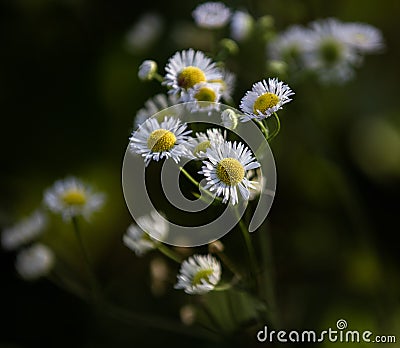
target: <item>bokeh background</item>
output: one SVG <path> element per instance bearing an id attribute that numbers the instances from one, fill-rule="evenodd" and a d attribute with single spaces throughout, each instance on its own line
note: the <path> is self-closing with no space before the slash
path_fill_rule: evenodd
<path id="1" fill-rule="evenodd" d="M 0 347 L 60 347 L 225 346 L 220 342 L 209 342 L 179 330 L 171 331 L 149 325 L 162 317 L 179 322 L 179 309 L 188 298 L 168 288 L 163 296 L 157 296 L 150 290 L 149 263 L 154 254 L 139 259 L 122 244 L 121 238 L 131 220 L 123 198 L 121 183 L 121 165 L 135 115 L 147 98 L 166 90 L 155 82 L 140 82 L 137 77 L 137 68 L 144 59 L 155 59 L 159 64 L 161 72 L 169 57 L 177 50 L 189 47 L 188 36 L 194 31 L 196 48 L 207 50 L 209 33 L 194 28 L 191 13 L 199 1 L 163 1 L 15 0 L 0 2 L 1 47 L 0 54 L 1 147 L 0 223 L 3 228 L 26 216 L 41 203 L 43 191 L 55 181 L 68 175 L 76 175 L 107 195 L 107 203 L 93 221 L 82 226 L 101 281 L 111 286 L 110 295 L 120 304 L 143 314 L 143 318 L 123 323 L 108 316 L 93 312 L 88 304 L 46 279 L 30 282 L 20 279 L 14 269 L 15 253 L 1 251 L 1 312 Z M 335 326 L 336 320 L 346 318 L 351 328 L 400 337 L 399 209 L 400 181 L 400 107 L 398 93 L 400 50 L 398 35 L 399 2 L 394 0 L 380 1 L 300 1 L 255 0 L 226 2 L 230 7 L 247 9 L 255 18 L 271 15 L 278 32 L 293 24 L 305 24 L 318 18 L 335 17 L 343 21 L 368 23 L 382 30 L 387 48 L 380 54 L 368 56 L 352 81 L 342 86 L 321 86 L 315 80 L 287 81 L 296 93 L 294 101 L 281 112 L 282 130 L 272 145 L 278 172 L 278 192 L 266 224 L 261 232 L 269 235 L 276 295 L 283 329 L 317 329 Z M 231 60 L 231 68 L 239 77 L 234 97 L 237 104 L 252 83 L 268 77 L 265 62 L 265 48 L 262 40 L 252 40 Z M 46 232 L 47 241 L 85 283 L 85 278 L 78 248 L 68 225 L 54 217 L 51 231 Z M 132 46 L 127 39 L 128 32 L 142 15 L 149 12 L 158 14 L 163 20 L 163 30 L 153 44 L 143 50 Z"/>

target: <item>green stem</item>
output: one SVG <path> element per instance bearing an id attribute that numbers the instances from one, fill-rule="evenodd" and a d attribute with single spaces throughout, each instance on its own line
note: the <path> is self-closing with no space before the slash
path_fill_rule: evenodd
<path id="1" fill-rule="evenodd" d="M 262 132 L 267 140 L 268 140 L 269 135 L 269 131 L 268 130 L 262 122 L 257 120 L 256 123 L 257 121 L 257 123 L 260 127 Z"/>
<path id="2" fill-rule="evenodd" d="M 172 260 L 180 264 L 182 261 L 182 257 L 171 249 L 162 243 L 156 243 L 156 246 L 159 251 Z"/>
<path id="3" fill-rule="evenodd" d="M 78 241 L 81 251 L 82 254 L 84 258 L 87 271 L 90 280 L 92 292 L 93 292 L 93 298 L 96 302 L 101 298 L 100 291 L 100 286 L 95 275 L 92 267 L 91 262 L 84 244 L 83 241 L 79 226 L 77 217 L 75 216 L 73 217 L 72 218 L 72 222 L 76 237 Z"/>
<path id="4" fill-rule="evenodd" d="M 153 75 L 153 77 L 154 79 L 161 83 L 162 83 L 164 79 L 163 78 L 160 74 L 156 73 Z"/>
<path id="5" fill-rule="evenodd" d="M 280 131 L 281 126 L 280 125 L 280 121 L 278 116 L 276 112 L 273 113 L 275 114 L 273 114 L 275 118 L 277 125 L 275 130 L 274 131 L 267 139 L 268 142 L 272 141 Z"/>

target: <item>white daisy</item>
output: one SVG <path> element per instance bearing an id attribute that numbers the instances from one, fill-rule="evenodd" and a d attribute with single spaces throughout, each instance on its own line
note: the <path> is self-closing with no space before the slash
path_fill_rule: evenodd
<path id="1" fill-rule="evenodd" d="M 363 53 L 370 53 L 380 51 L 384 46 L 382 34 L 380 30 L 370 25 L 362 23 L 347 23 L 343 25 L 344 35 L 343 37 L 344 41 L 358 50 Z"/>
<path id="2" fill-rule="evenodd" d="M 241 117 L 241 121 L 244 122 L 254 119 L 260 120 L 268 117 L 278 110 L 282 108 L 283 105 L 291 101 L 289 97 L 295 93 L 287 85 L 275 78 L 271 79 L 265 80 L 253 84 L 251 91 L 247 91 L 240 104 L 240 109 L 246 114 Z"/>
<path id="3" fill-rule="evenodd" d="M 156 249 L 156 243 L 163 240 L 168 232 L 169 226 L 167 221 L 161 216 L 157 212 L 153 211 L 149 215 L 143 216 L 137 219 L 137 224 L 132 224 L 128 227 L 127 231 L 123 237 L 123 243 L 130 249 L 135 252 L 136 256 L 141 256 L 151 250 Z M 151 232 L 152 236 L 148 233 Z"/>
<path id="4" fill-rule="evenodd" d="M 198 5 L 192 13 L 195 22 L 199 27 L 208 28 L 219 28 L 224 26 L 228 22 L 231 15 L 231 10 L 227 7 L 221 2 L 207 2 L 200 5 Z"/>
<path id="5" fill-rule="evenodd" d="M 297 25 L 295 25 L 290 27 L 286 30 L 278 35 L 271 41 L 267 47 L 267 50 L 271 58 L 275 60 L 283 60 L 289 63 L 303 59 L 303 54 L 311 49 L 312 41 L 311 39 L 312 35 L 310 30 Z"/>
<path id="6" fill-rule="evenodd" d="M 208 82 L 220 84 L 221 88 L 220 89 L 220 93 L 222 94 L 222 98 L 227 102 L 232 102 L 232 97 L 236 82 L 236 75 L 226 69 L 222 69 L 221 72 L 222 77 L 221 79 L 211 80 Z"/>
<path id="7" fill-rule="evenodd" d="M 249 188 L 254 188 L 254 183 L 246 178 L 246 174 L 247 170 L 254 169 L 260 167 L 260 163 L 256 162 L 251 152 L 244 144 L 229 141 L 215 146 L 211 147 L 206 150 L 207 159 L 203 161 L 204 165 L 199 173 L 205 176 L 207 183 L 204 188 L 215 191 L 217 196 L 223 196 L 223 203 L 230 201 L 234 206 L 238 201 L 237 187 L 242 197 L 247 201 L 250 195 Z"/>
<path id="8" fill-rule="evenodd" d="M 105 196 L 100 193 L 93 193 L 91 187 L 85 184 L 80 180 L 74 177 L 69 177 L 65 179 L 56 181 L 53 186 L 46 190 L 44 194 L 44 203 L 52 212 L 61 214 L 64 220 L 69 220 L 74 217 L 78 216 L 82 216 L 88 219 L 92 213 L 99 210 L 105 202 Z"/>
<path id="9" fill-rule="evenodd" d="M 55 258 L 53 252 L 46 246 L 42 244 L 38 243 L 22 250 L 17 254 L 16 259 L 15 266 L 17 271 L 22 278 L 26 280 L 33 280 L 45 275 L 49 273 L 54 264 Z"/>
<path id="10" fill-rule="evenodd" d="M 221 276 L 221 266 L 219 261 L 214 257 L 210 255 L 195 255 L 190 257 L 182 263 L 179 273 L 177 276 L 177 284 L 175 285 L 175 289 L 183 289 L 188 294 L 204 294 L 214 289 L 220 280 Z"/>
<path id="11" fill-rule="evenodd" d="M 221 84 L 217 83 L 210 83 L 205 82 L 196 84 L 193 88 L 189 89 L 186 97 L 184 98 L 187 103 L 193 101 L 196 103 L 190 103 L 186 106 L 193 112 L 202 111 L 211 113 L 212 110 L 219 110 L 220 105 L 219 102 L 221 95 L 220 91 L 221 89 Z"/>
<path id="12" fill-rule="evenodd" d="M 206 151 L 209 147 L 213 146 L 217 146 L 221 144 L 225 141 L 225 137 L 222 133 L 220 129 L 216 128 L 208 129 L 207 128 L 206 133 L 200 132 L 196 132 L 196 137 L 189 140 L 189 148 L 191 152 L 195 158 L 203 159 L 206 158 Z"/>
<path id="13" fill-rule="evenodd" d="M 185 155 L 187 151 L 185 146 L 188 139 L 187 135 L 191 133 L 191 130 L 186 130 L 187 126 L 186 124 L 181 124 L 180 120 L 176 118 L 166 116 L 160 124 L 154 117 L 147 120 L 140 126 L 138 130 L 134 131 L 130 139 L 130 150 L 144 157 L 146 167 L 152 160 L 158 161 L 163 158 L 172 158 L 177 164 L 179 161 L 181 156 Z"/>
<path id="14" fill-rule="evenodd" d="M 140 125 L 146 120 L 157 113 L 169 107 L 178 103 L 178 100 L 175 95 L 166 95 L 160 93 L 149 99 L 144 103 L 144 107 L 139 110 L 136 114 L 134 122 L 135 130 Z"/>
<path id="15" fill-rule="evenodd" d="M 47 222 L 47 216 L 43 212 L 39 211 L 35 211 L 33 214 L 25 218 L 13 226 L 2 231 L 1 240 L 3 248 L 7 250 L 14 250 L 21 246 L 26 244 L 32 241 L 38 237 L 43 231 L 46 226 Z"/>
<path id="16" fill-rule="evenodd" d="M 238 123 L 238 116 L 234 110 L 230 109 L 225 109 L 221 114 L 221 121 L 223 126 L 231 130 L 233 130 L 237 127 Z"/>
<path id="17" fill-rule="evenodd" d="M 252 31 L 254 23 L 254 18 L 248 13 L 240 10 L 233 13 L 231 19 L 230 32 L 233 39 L 240 42 L 246 40 L 250 35 Z"/>
<path id="18" fill-rule="evenodd" d="M 354 74 L 353 66 L 360 64 L 360 56 L 355 48 L 347 43 L 345 25 L 339 21 L 333 18 L 315 21 L 311 23 L 312 35 L 311 47 L 304 61 L 306 67 L 317 74 L 320 81 L 324 83 L 342 83 L 351 79 Z"/>
<path id="19" fill-rule="evenodd" d="M 166 74 L 164 78 L 163 84 L 169 87 L 170 89 L 169 93 L 177 94 L 181 97 L 184 97 L 188 90 L 192 88 L 197 84 L 203 82 L 209 82 L 209 80 L 213 80 L 222 79 L 222 75 L 220 71 L 212 60 L 204 55 L 204 53 L 200 51 L 195 51 L 192 49 L 191 49 L 180 52 L 176 52 L 174 56 L 170 58 L 165 70 L 166 70 Z"/>

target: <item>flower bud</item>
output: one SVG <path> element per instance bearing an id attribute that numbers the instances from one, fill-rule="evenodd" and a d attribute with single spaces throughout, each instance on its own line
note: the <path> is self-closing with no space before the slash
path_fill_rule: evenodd
<path id="1" fill-rule="evenodd" d="M 140 65 L 138 73 L 139 80 L 140 79 L 144 81 L 148 80 L 152 80 L 157 71 L 157 64 L 155 61 L 151 60 L 146 60 Z"/>

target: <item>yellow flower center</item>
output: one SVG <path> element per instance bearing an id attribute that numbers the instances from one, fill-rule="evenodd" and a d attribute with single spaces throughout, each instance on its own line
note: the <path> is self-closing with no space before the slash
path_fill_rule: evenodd
<path id="1" fill-rule="evenodd" d="M 194 97 L 198 101 L 214 102 L 216 99 L 216 93 L 212 88 L 206 87 L 201 87 Z"/>
<path id="2" fill-rule="evenodd" d="M 210 141 L 206 140 L 206 141 L 200 143 L 194 148 L 193 153 L 196 157 L 200 152 L 206 152 L 207 148 L 209 148 L 211 144 Z"/>
<path id="3" fill-rule="evenodd" d="M 341 57 L 342 51 L 342 47 L 340 43 L 337 40 L 333 39 L 327 39 L 321 44 L 320 49 L 320 53 L 322 58 L 326 64 L 330 65 L 336 63 Z"/>
<path id="4" fill-rule="evenodd" d="M 245 170 L 242 164 L 237 160 L 233 158 L 223 158 L 217 165 L 216 172 L 218 177 L 221 181 L 227 185 L 232 186 L 236 185 L 242 181 L 245 175 Z"/>
<path id="5" fill-rule="evenodd" d="M 259 110 L 261 113 L 265 113 L 268 109 L 273 107 L 277 105 L 278 104 L 280 100 L 278 96 L 277 95 L 273 93 L 267 92 L 257 98 L 253 106 L 253 112 L 257 114 Z"/>
<path id="6" fill-rule="evenodd" d="M 204 73 L 200 68 L 192 66 L 188 66 L 183 69 L 179 74 L 177 80 L 179 86 L 185 89 L 187 89 L 191 88 L 198 83 L 206 81 L 206 77 Z"/>
<path id="7" fill-rule="evenodd" d="M 224 80 L 222 79 L 215 79 L 213 80 L 209 80 L 210 83 L 219 83 L 221 86 L 221 90 L 224 91 L 225 91 L 227 86 Z"/>
<path id="8" fill-rule="evenodd" d="M 213 270 L 211 269 L 204 269 L 206 270 L 201 270 L 196 273 L 192 280 L 192 285 L 194 286 L 202 284 L 202 281 L 203 279 L 209 282 L 209 277 L 213 274 Z"/>
<path id="9" fill-rule="evenodd" d="M 77 205 L 81 206 L 85 204 L 87 200 L 87 198 L 84 192 L 80 190 L 76 189 L 71 189 L 67 191 L 62 195 L 62 200 L 68 205 Z"/>
<path id="10" fill-rule="evenodd" d="M 151 133 L 147 141 L 147 145 L 149 149 L 153 152 L 161 152 L 170 150 L 175 144 L 176 140 L 176 138 L 174 134 L 170 131 L 163 129 L 157 129 Z"/>

